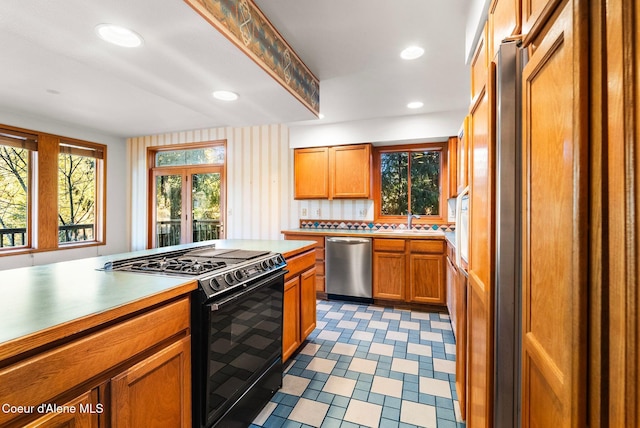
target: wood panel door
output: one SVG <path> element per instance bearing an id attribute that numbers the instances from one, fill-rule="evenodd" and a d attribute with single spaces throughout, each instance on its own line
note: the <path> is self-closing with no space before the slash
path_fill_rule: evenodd
<path id="1" fill-rule="evenodd" d="M 586 34 L 586 19 L 579 17 L 589 7 L 568 0 L 557 10 L 530 49 L 532 53 L 523 73 L 523 212 L 524 216 L 522 269 L 523 305 L 522 427 L 585 427 L 586 421 L 587 293 L 587 240 L 588 142 L 585 127 L 588 122 Z"/>
<path id="2" fill-rule="evenodd" d="M 331 186 L 330 198 L 369 198 L 371 193 L 371 144 L 362 144 L 360 145 L 337 146 L 329 148 L 329 174 Z"/>
<path id="3" fill-rule="evenodd" d="M 491 125 L 494 121 L 494 90 L 495 66 L 491 62 L 488 72 L 488 84 L 480 93 L 471 111 L 470 120 L 470 177 L 469 272 L 469 282 L 467 306 L 468 319 L 467 332 L 468 355 L 467 424 L 469 428 L 488 427 L 492 425 L 493 362 L 493 332 L 492 328 L 493 308 L 492 296 L 494 260 L 493 228 L 494 218 L 494 182 L 495 154 L 494 133 Z"/>
<path id="4" fill-rule="evenodd" d="M 316 269 L 315 267 L 304 272 L 300 276 L 300 325 L 301 342 L 315 329 L 316 325 Z"/>
<path id="5" fill-rule="evenodd" d="M 137 364 L 111 380 L 111 397 L 112 401 L 111 416 L 111 426 L 115 428 L 124 427 L 181 427 L 186 428 L 191 427 L 191 352 L 190 337 L 186 337 L 170 345 Z"/>
<path id="6" fill-rule="evenodd" d="M 373 298 L 404 301 L 405 297 L 406 269 L 406 256 L 404 252 L 398 253 L 382 252 L 374 251 L 373 256 Z"/>
<path id="7" fill-rule="evenodd" d="M 295 199 L 327 199 L 329 196 L 329 164 L 328 157 L 329 151 L 327 147 L 318 147 L 316 148 L 294 149 L 294 191 Z"/>
<path id="8" fill-rule="evenodd" d="M 299 347 L 300 343 L 300 277 L 296 276 L 286 281 L 284 285 L 283 310 L 283 335 L 282 339 L 283 349 L 283 361 L 286 361 L 295 350 Z"/>
<path id="9" fill-rule="evenodd" d="M 98 393 L 96 388 L 83 394 L 77 398 L 60 406 L 67 408 L 74 408 L 76 412 L 60 412 L 50 411 L 34 421 L 25 425 L 25 428 L 95 428 L 99 427 L 99 415 L 104 410 L 98 400 Z"/>
<path id="10" fill-rule="evenodd" d="M 446 304 L 446 296 L 444 274 L 444 255 L 422 254 L 409 254 L 409 301 L 419 303 Z"/>

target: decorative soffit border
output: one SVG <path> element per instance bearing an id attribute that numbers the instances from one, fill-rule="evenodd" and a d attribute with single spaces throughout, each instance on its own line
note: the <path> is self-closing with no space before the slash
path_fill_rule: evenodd
<path id="1" fill-rule="evenodd" d="M 311 72 L 252 0 L 183 0 L 189 5 L 214 27 L 219 31 L 262 68 L 317 116 L 319 112 L 319 79 Z"/>

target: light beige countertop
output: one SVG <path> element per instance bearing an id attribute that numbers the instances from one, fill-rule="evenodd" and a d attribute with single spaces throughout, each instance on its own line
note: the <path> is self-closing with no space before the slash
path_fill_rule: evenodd
<path id="1" fill-rule="evenodd" d="M 216 244 L 217 248 L 270 251 L 280 253 L 288 257 L 313 248 L 315 241 L 253 240 L 215 240 L 192 244 L 77 260 L 38 266 L 0 271 L 0 360 L 10 357 L 43 345 L 137 312 L 188 293 L 197 288 L 197 282 L 191 278 L 98 270 L 108 261 L 160 253 L 170 250 Z"/>

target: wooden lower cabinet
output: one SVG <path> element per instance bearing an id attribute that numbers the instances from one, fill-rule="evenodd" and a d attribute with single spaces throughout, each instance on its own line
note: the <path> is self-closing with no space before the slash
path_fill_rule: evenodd
<path id="1" fill-rule="evenodd" d="M 316 268 L 312 268 L 300 274 L 300 327 L 301 341 L 309 335 L 316 327 L 316 286 L 315 282 L 316 278 Z"/>
<path id="2" fill-rule="evenodd" d="M 74 409 L 74 411 L 50 412 L 45 414 L 36 420 L 26 424 L 25 428 L 86 428 L 94 428 L 99 426 L 99 416 L 104 410 L 101 403 L 98 402 L 98 389 L 92 389 L 72 400 L 61 405 L 61 409 Z"/>
<path id="3" fill-rule="evenodd" d="M 379 299 L 442 305 L 446 305 L 444 240 L 415 240 L 376 238 L 373 242 L 373 297 Z"/>
<path id="4" fill-rule="evenodd" d="M 316 291 L 320 293 L 325 293 L 325 237 L 314 234 L 312 235 L 294 234 L 287 233 L 283 235 L 285 240 L 299 240 L 314 241 L 316 242 L 315 251 L 315 258 L 316 276 L 315 281 Z"/>
<path id="5" fill-rule="evenodd" d="M 25 406 L 34 406 L 34 412 L 0 412 L 0 427 L 91 427 L 102 426 L 125 427 L 191 427 L 191 391 L 190 304 L 188 295 L 98 329 L 60 345 L 46 345 L 28 357 L 0 367 L 0 396 L 4 403 L 15 403 Z M 38 407 L 41 403 L 75 408 L 75 413 L 57 411 L 49 407 L 38 413 Z"/>
<path id="6" fill-rule="evenodd" d="M 287 360 L 291 355 L 300 345 L 300 293 L 299 278 L 297 276 L 286 281 L 284 287 L 283 335 L 282 339 L 283 349 L 283 361 Z"/>
<path id="7" fill-rule="evenodd" d="M 296 256 L 286 259 L 288 272 L 285 276 L 283 310 L 283 335 L 282 339 L 283 361 L 287 360 L 300 346 L 306 338 L 316 327 L 316 283 L 315 250 L 312 249 Z"/>
<path id="8" fill-rule="evenodd" d="M 383 251 L 374 251 L 373 256 L 373 294 L 374 298 L 393 300 L 405 300 L 406 266 L 406 257 L 403 250 L 401 253 L 394 253 Z"/>
<path id="9" fill-rule="evenodd" d="M 142 361 L 112 379 L 111 384 L 111 426 L 115 428 L 122 427 L 191 427 L 191 368 L 190 336 L 170 345 Z"/>

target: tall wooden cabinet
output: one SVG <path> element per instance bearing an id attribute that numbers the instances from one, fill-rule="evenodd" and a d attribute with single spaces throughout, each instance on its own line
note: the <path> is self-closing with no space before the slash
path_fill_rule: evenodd
<path id="1" fill-rule="evenodd" d="M 523 324 L 522 411 L 523 427 L 549 426 L 560 427 L 586 426 L 587 300 L 587 254 L 588 146 L 586 128 L 588 122 L 586 89 L 587 67 L 586 37 L 581 37 L 586 9 L 572 0 L 566 0 L 560 6 L 529 44 L 530 58 L 523 72 L 523 172 L 525 184 L 523 202 L 524 223 L 523 232 Z"/>

